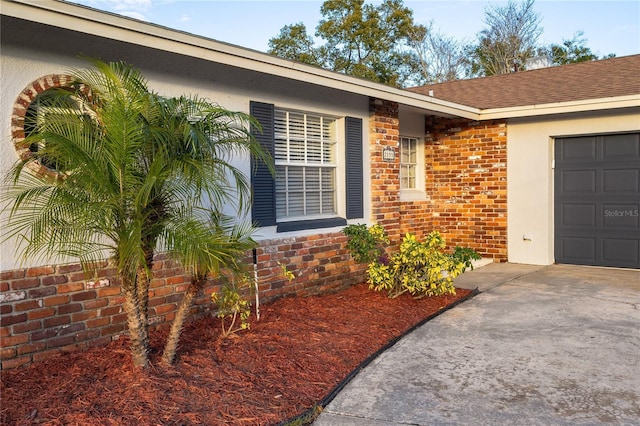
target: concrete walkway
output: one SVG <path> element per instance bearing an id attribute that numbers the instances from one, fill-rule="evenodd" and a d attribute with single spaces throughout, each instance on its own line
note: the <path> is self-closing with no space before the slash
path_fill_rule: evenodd
<path id="1" fill-rule="evenodd" d="M 640 425 L 640 271 L 560 265 L 544 267 L 509 264 L 494 264 L 466 273 L 457 280 L 456 285 L 471 288 L 479 287 L 483 293 L 432 320 L 408 335 L 362 370 L 334 399 L 315 422 L 314 426 L 451 425 Z"/>

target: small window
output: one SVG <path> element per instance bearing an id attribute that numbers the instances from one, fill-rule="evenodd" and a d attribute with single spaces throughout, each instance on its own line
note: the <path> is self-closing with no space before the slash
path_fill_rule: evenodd
<path id="1" fill-rule="evenodd" d="M 405 137 L 400 137 L 400 189 L 417 189 L 418 146 L 418 142 L 417 138 Z"/>
<path id="2" fill-rule="evenodd" d="M 336 149 L 337 145 L 336 124 L 337 120 L 333 117 L 275 109 L 274 130 L 276 177 L 275 182 L 276 216 L 277 222 L 314 219 L 337 216 L 337 197 L 336 178 L 337 168 Z"/>
<path id="3" fill-rule="evenodd" d="M 24 124 L 24 133 L 25 137 L 31 136 L 33 132 L 45 125 L 45 123 L 51 124 L 51 131 L 64 134 L 72 126 L 76 124 L 85 125 L 91 123 L 91 116 L 89 111 L 82 108 L 81 103 L 66 89 L 57 88 L 47 90 L 37 95 L 34 100 L 30 103 L 25 115 Z M 57 161 L 46 154 L 40 154 L 44 149 L 46 144 L 46 140 L 40 140 L 29 145 L 28 149 L 41 165 L 55 172 L 62 172 L 63 166 Z"/>

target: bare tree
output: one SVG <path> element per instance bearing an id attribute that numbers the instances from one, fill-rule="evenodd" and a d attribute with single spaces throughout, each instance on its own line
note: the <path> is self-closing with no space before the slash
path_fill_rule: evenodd
<path id="1" fill-rule="evenodd" d="M 452 36 L 448 36 L 438 31 L 434 30 L 432 21 L 426 26 L 416 26 L 414 31 L 411 36 L 409 44 L 414 52 L 417 71 L 420 76 L 421 83 L 432 84 L 446 81 L 455 80 L 461 77 L 465 64 L 465 56 L 462 43 L 457 40 Z"/>
<path id="2" fill-rule="evenodd" d="M 504 74 L 522 70 L 526 59 L 535 56 L 537 42 L 543 30 L 539 14 L 534 11 L 534 0 L 526 0 L 520 3 L 510 0 L 506 6 L 491 5 L 485 11 L 485 21 L 486 27 L 478 35 L 478 45 L 472 46 L 469 51 L 472 75 L 485 75 Z"/>

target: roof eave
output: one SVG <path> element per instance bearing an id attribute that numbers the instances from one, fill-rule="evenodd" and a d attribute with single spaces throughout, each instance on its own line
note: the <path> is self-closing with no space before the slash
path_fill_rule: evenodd
<path id="1" fill-rule="evenodd" d="M 71 28 L 75 31 L 93 35 L 99 34 L 103 37 L 223 64 L 243 69 L 256 70 L 263 73 L 332 88 L 354 94 L 373 97 L 396 102 L 440 114 L 475 119 L 479 118 L 479 109 L 437 99 L 427 96 L 322 69 L 317 67 L 279 58 L 260 52 L 129 18 L 58 0 L 2 0 L 1 14 L 62 28 Z"/>
<path id="2" fill-rule="evenodd" d="M 482 109 L 479 115 L 481 120 L 500 119 L 530 117 L 549 115 L 566 114 L 627 108 L 640 107 L 640 94 L 623 96 L 592 99 L 576 101 L 531 105 L 504 108 Z"/>

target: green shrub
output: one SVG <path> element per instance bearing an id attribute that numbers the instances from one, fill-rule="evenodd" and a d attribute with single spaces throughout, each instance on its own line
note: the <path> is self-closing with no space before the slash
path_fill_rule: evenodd
<path id="1" fill-rule="evenodd" d="M 456 293 L 452 281 L 468 267 L 472 267 L 471 260 L 480 258 L 477 252 L 469 248 L 456 247 L 453 253 L 445 253 L 446 244 L 445 239 L 436 231 L 431 232 L 424 242 L 419 242 L 413 234 L 407 233 L 403 239 L 397 252 L 389 258 L 384 254 L 384 247 L 389 243 L 382 226 L 374 225 L 369 229 L 364 225 L 349 225 L 344 231 L 350 238 L 347 246 L 355 260 L 368 263 L 367 273 L 370 290 L 385 291 L 393 298 L 407 292 L 416 297 L 425 297 Z"/>
<path id="2" fill-rule="evenodd" d="M 456 262 L 464 263 L 464 267 L 463 271 L 469 268 L 473 269 L 472 260 L 480 260 L 481 256 L 474 250 L 470 248 L 465 248 L 456 246 L 452 255 L 452 256 Z"/>
<path id="3" fill-rule="evenodd" d="M 249 287 L 248 279 L 240 279 L 240 285 L 235 279 L 229 281 L 221 287 L 220 292 L 211 294 L 211 299 L 218 307 L 217 317 L 221 319 L 222 337 L 226 338 L 235 333 L 241 330 L 245 330 L 250 328 L 249 318 L 251 313 L 251 303 L 243 299 L 240 293 L 244 287 Z"/>
<path id="4" fill-rule="evenodd" d="M 290 282 L 293 281 L 296 277 L 295 273 L 288 269 L 287 265 L 278 262 L 279 267 L 280 265 L 282 276 Z"/>
<path id="5" fill-rule="evenodd" d="M 376 224 L 369 228 L 364 224 L 356 224 L 347 226 L 343 229 L 343 233 L 349 237 L 347 247 L 350 251 L 353 258 L 360 263 L 369 263 L 378 261 L 385 253 L 385 247 L 389 244 L 389 240 L 382 226 Z"/>

